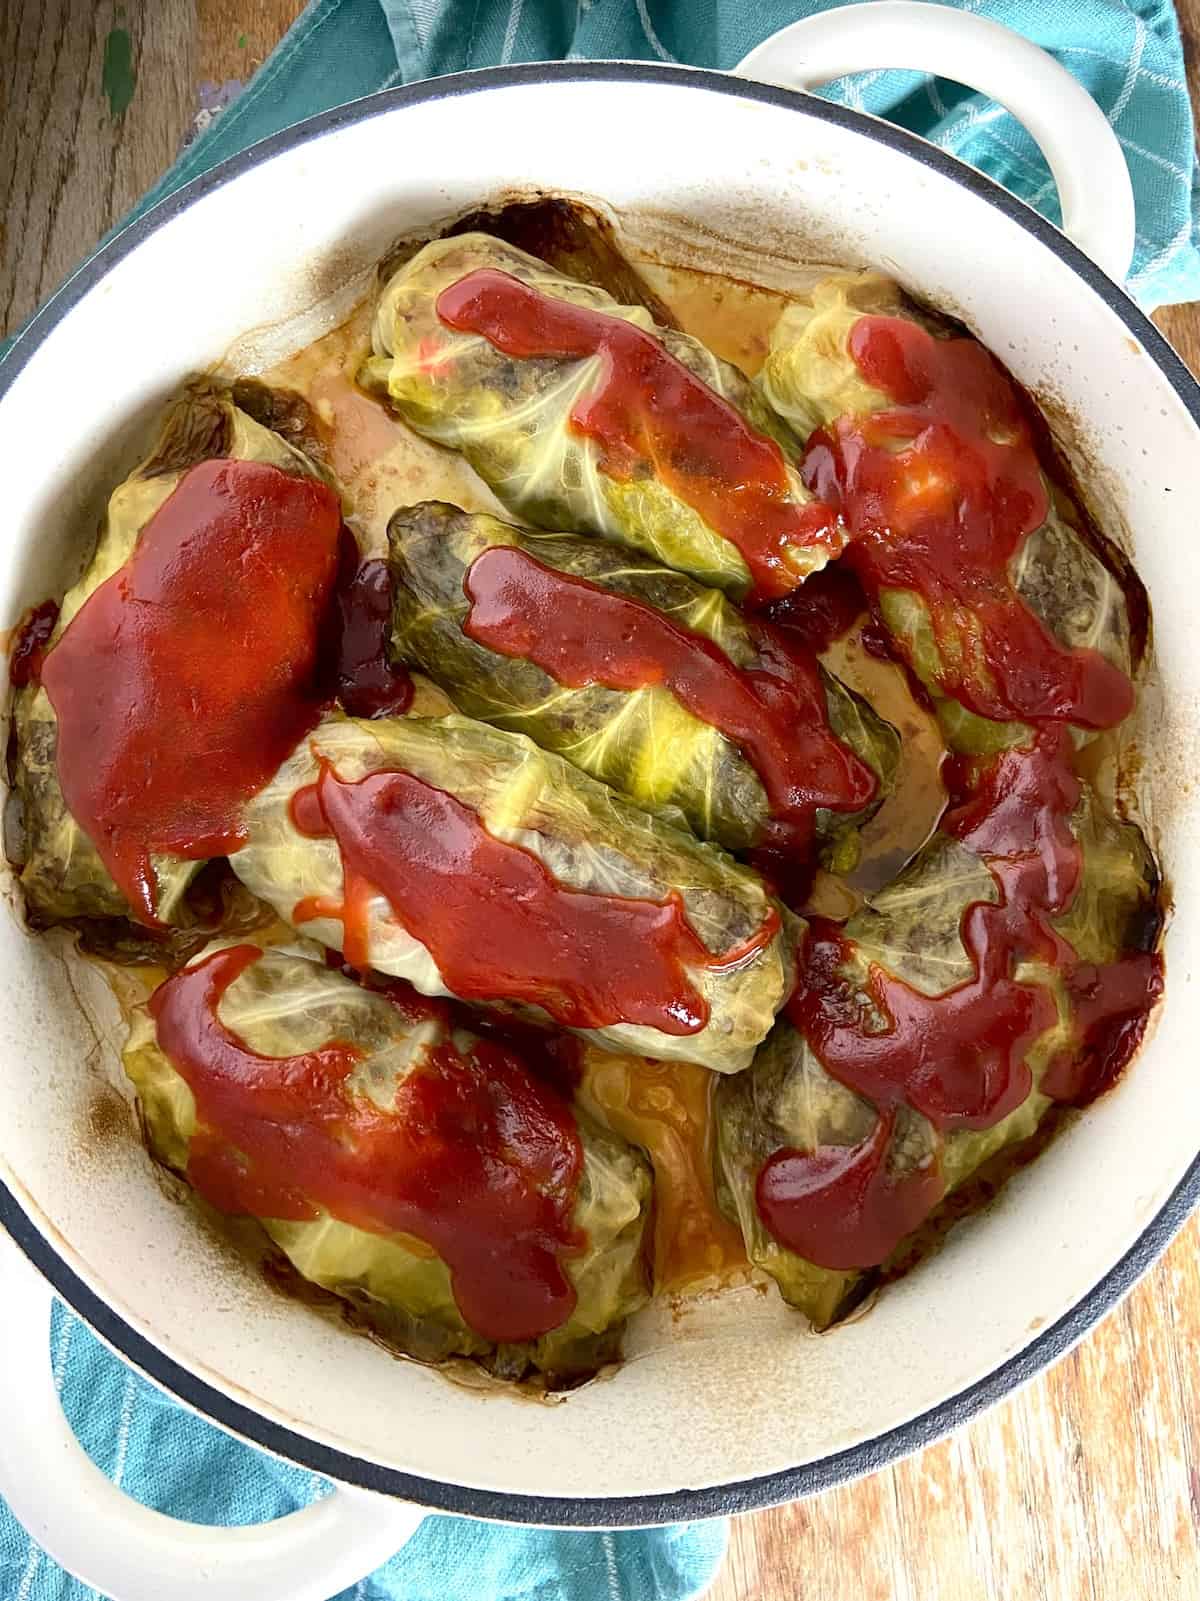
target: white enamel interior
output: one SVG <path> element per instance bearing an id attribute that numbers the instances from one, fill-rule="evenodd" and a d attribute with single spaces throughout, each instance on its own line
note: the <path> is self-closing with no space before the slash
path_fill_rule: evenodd
<path id="1" fill-rule="evenodd" d="M 553 1497 L 642 1495 L 735 1481 L 821 1459 L 922 1413 L 997 1368 L 1080 1299 L 1132 1245 L 1175 1186 L 1200 1146 L 1199 1006 L 1193 981 L 1200 914 L 1197 763 L 1200 687 L 1193 576 L 1200 465 L 1195 427 L 1170 385 L 1113 312 L 1054 253 L 983 199 L 883 144 L 790 107 L 720 94 L 680 72 L 677 82 L 555 81 L 483 89 L 379 112 L 284 153 L 202 198 L 146 239 L 58 323 L 0 403 L 6 514 L 0 528 L 0 621 L 53 589 L 150 415 L 185 375 L 214 363 L 249 329 L 269 356 L 310 339 L 330 314 L 303 315 L 370 267 L 394 237 L 517 186 L 599 195 L 643 234 L 669 241 L 684 218 L 711 232 L 717 261 L 732 261 L 722 239 L 755 251 L 763 275 L 785 275 L 788 257 L 875 263 L 962 315 L 1028 386 L 1055 399 L 1088 456 L 1087 477 L 1106 528 L 1130 546 L 1152 597 L 1158 660 L 1167 694 L 1143 733 L 1157 834 L 1178 908 L 1168 941 L 1169 991 L 1153 1039 L 1132 1073 L 981 1215 L 953 1232 L 946 1247 L 850 1325 L 817 1339 L 771 1295 L 748 1291 L 672 1318 L 651 1312 L 634 1328 L 624 1369 L 553 1407 L 466 1391 L 271 1293 L 163 1193 L 129 1126 L 114 1133 L 103 1103 L 120 1083 L 114 1013 L 88 976 L 0 912 L 0 1174 L 67 1262 L 130 1323 L 186 1368 L 268 1417 L 360 1457 L 437 1480 Z M 80 1012 L 72 987 L 88 998 L 97 1033 Z"/>

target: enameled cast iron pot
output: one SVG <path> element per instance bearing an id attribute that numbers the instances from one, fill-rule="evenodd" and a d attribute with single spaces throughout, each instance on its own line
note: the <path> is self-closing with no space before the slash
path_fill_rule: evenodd
<path id="1" fill-rule="evenodd" d="M 0 525 L 0 621 L 11 623 L 69 573 L 70 531 L 89 526 L 153 413 L 183 377 L 223 357 L 270 359 L 309 341 L 366 291 L 372 266 L 393 240 L 505 192 L 538 188 L 595 197 L 668 261 L 702 244 L 709 265 L 771 281 L 795 258 L 874 264 L 960 316 L 1049 407 L 1106 531 L 1132 553 L 1152 599 L 1159 677 L 1144 693 L 1140 743 L 1158 843 L 1176 908 L 1167 943 L 1167 997 L 1144 1052 L 1124 1081 L 864 1317 L 818 1339 L 772 1293 L 734 1292 L 675 1317 L 653 1310 L 634 1322 L 625 1367 L 554 1406 L 466 1390 L 272 1294 L 160 1189 L 127 1117 L 111 1117 L 120 1030 L 111 998 L 88 969 L 20 928 L 11 882 L 0 927 L 0 1218 L 18 1250 L 0 1233 L 0 1491 L 52 1555 L 118 1601 L 321 1601 L 387 1557 L 430 1508 L 509 1520 L 603 1527 L 700 1517 L 782 1502 L 874 1469 L 944 1433 L 1063 1353 L 1160 1253 L 1200 1192 L 1200 987 L 1191 983 L 1200 935 L 1200 652 L 1196 651 L 1196 509 L 1200 504 L 1200 389 L 1120 287 L 1132 246 L 1132 199 L 1118 145 L 1102 113 L 1048 56 L 966 13 L 884 1 L 800 23 L 754 53 L 739 71 L 804 87 L 860 67 L 919 67 L 984 88 L 1020 115 L 1047 151 L 1063 197 L 1067 236 L 941 150 L 866 115 L 742 77 L 659 65 L 570 63 L 483 71 L 395 89 L 291 128 L 188 185 L 110 243 L 45 306 L 0 368 L 5 517 Z M 260 1530 L 196 1530 L 130 1504 L 83 1457 L 59 1412 L 47 1363 L 48 1282 L 110 1345 L 173 1395 L 237 1434 L 346 1486 L 321 1505 Z"/>

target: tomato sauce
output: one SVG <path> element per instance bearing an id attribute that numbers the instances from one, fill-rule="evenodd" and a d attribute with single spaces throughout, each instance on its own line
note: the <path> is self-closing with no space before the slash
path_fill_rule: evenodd
<path id="1" fill-rule="evenodd" d="M 449 1267 L 456 1302 L 466 1322 L 484 1338 L 497 1341 L 530 1341 L 565 1322 L 577 1298 L 564 1266 L 587 1242 L 572 1220 L 584 1158 L 573 1116 L 561 1097 L 531 1076 L 512 1052 L 490 1041 L 477 1041 L 465 1052 L 443 1042 L 399 1085 L 394 1106 L 385 1111 L 346 1082 L 363 1055 L 357 1047 L 337 1040 L 299 1056 L 265 1057 L 249 1049 L 218 1017 L 219 1002 L 227 989 L 262 953 L 246 944 L 217 952 L 161 984 L 149 1002 L 159 1045 L 194 1093 L 198 1126 L 190 1144 L 188 1177 L 199 1193 L 222 1212 L 309 1222 L 324 1211 L 348 1224 L 377 1234 L 405 1234 L 430 1245 Z"/>
<path id="2" fill-rule="evenodd" d="M 815 809 L 822 807 L 851 812 L 866 806 L 877 792 L 875 774 L 830 730 L 825 697 L 815 659 L 777 629 L 751 625 L 760 666 L 741 670 L 709 638 L 680 626 L 651 606 L 550 569 L 519 549 L 498 545 L 475 558 L 463 582 L 471 607 L 463 626 L 468 637 L 503 655 L 530 660 L 562 685 L 574 688 L 595 684 L 627 692 L 662 684 L 693 716 L 717 729 L 741 750 L 764 784 L 774 825 L 768 837 L 802 851 L 811 844 Z"/>
<path id="3" fill-rule="evenodd" d="M 315 671 L 323 616 L 336 572 L 341 517 L 337 496 L 324 484 L 257 463 L 212 459 L 190 469 L 146 526 L 129 561 L 88 598 L 43 662 L 42 681 L 58 719 L 57 766 L 65 800 L 140 920 L 156 925 L 157 884 L 151 857 L 157 853 L 193 860 L 228 854 L 245 840 L 239 810 L 267 781 L 320 715 Z"/>
<path id="4" fill-rule="evenodd" d="M 602 359 L 596 383 L 573 406 L 569 423 L 579 435 L 597 444 L 601 471 L 616 481 L 627 482 L 653 475 L 740 552 L 760 598 L 783 595 L 802 580 L 791 553 L 819 549 L 827 556 L 839 554 L 846 539 L 828 508 L 817 502 L 799 505 L 778 443 L 754 429 L 742 414 L 669 353 L 655 337 L 630 322 L 550 297 L 493 268 L 470 272 L 439 295 L 436 310 L 443 323 L 455 330 L 479 334 L 503 353 L 519 359 Z"/>
<path id="5" fill-rule="evenodd" d="M 939 339 L 905 318 L 861 317 L 850 333 L 849 351 L 863 377 L 894 403 L 876 414 L 845 416 L 810 439 L 803 468 L 804 481 L 820 499 L 839 511 L 850 537 L 847 558 L 874 604 L 884 590 L 911 591 L 925 603 L 940 653 L 939 688 L 983 717 L 999 721 L 1063 721 L 1091 729 L 1114 727 L 1133 710 L 1133 689 L 1126 675 L 1095 650 L 1065 648 L 1017 594 L 1007 569 L 1026 538 L 1046 520 L 1050 502 L 1031 431 L 1014 387 L 990 354 L 970 338 Z"/>
<path id="6" fill-rule="evenodd" d="M 907 1172 L 893 1173 L 887 1164 L 896 1113 L 882 1112 L 867 1138 L 853 1146 L 826 1146 L 807 1152 L 785 1150 L 775 1153 L 759 1171 L 755 1199 L 764 1224 L 782 1245 L 825 1268 L 846 1271 L 883 1262 L 906 1235 L 918 1226 L 942 1197 L 943 1183 L 937 1160 Z"/>
<path id="7" fill-rule="evenodd" d="M 343 528 L 337 581 L 325 647 L 324 679 L 349 715 L 366 719 L 404 714 L 411 704 L 413 692 L 412 680 L 404 666 L 391 663 L 389 651 L 392 627 L 393 587 L 387 561 L 377 558 L 361 561 L 357 543 L 349 530 Z"/>

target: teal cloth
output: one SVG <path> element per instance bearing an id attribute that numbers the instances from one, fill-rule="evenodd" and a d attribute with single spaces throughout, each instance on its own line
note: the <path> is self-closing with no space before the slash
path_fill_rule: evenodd
<path id="1" fill-rule="evenodd" d="M 49 1355 L 67 1416 L 94 1462 L 135 1498 L 178 1517 L 209 1524 L 247 1524 L 282 1516 L 328 1493 L 329 1485 L 314 1473 L 284 1464 L 236 1441 L 177 1405 L 115 1357 L 70 1312 L 55 1308 Z M 381 1569 L 338 1597 L 336 1601 L 685 1601 L 707 1588 L 724 1555 L 728 1527 L 721 1521 L 608 1533 L 523 1529 L 440 1515 L 428 1518 L 413 1539 Z M 0 1601 L 84 1601 L 96 1593 L 69 1577 L 34 1544 L 0 1501 Z"/>
<path id="2" fill-rule="evenodd" d="M 499 62 L 597 57 L 673 61 L 727 69 L 776 28 L 826 7 L 808 0 L 458 0 L 314 0 L 243 94 L 200 135 L 136 210 L 140 211 L 217 162 L 305 116 L 391 85 Z M 1088 87 L 1112 122 L 1130 163 L 1137 199 L 1137 250 L 1128 288 L 1147 307 L 1200 297 L 1196 162 L 1177 20 L 1166 0 L 1080 0 L 1065 6 L 1034 0 L 962 0 L 964 7 L 1007 23 L 1049 49 Z M 706 1589 L 723 1556 L 728 1530 L 722 1522 L 606 1534 L 525 1530 L 438 1516 L 390 1562 L 347 1594 L 344 1601 L 682 1601 Z M 178 1407 L 107 1352 L 76 1318 L 56 1310 L 51 1353 L 67 1413 L 95 1461 L 134 1496 L 179 1516 L 212 1523 L 246 1523 L 279 1516 L 327 1492 L 322 1479 L 245 1447 Z M 1048 171 L 1027 134 L 1003 109 L 953 84 L 909 73 L 869 72 L 828 86 L 828 98 L 890 118 L 977 166 L 1057 222 L 1057 198 Z M 40 1552 L 0 1502 L 0 1597 L 5 1601 L 78 1601 L 88 1593 Z"/>

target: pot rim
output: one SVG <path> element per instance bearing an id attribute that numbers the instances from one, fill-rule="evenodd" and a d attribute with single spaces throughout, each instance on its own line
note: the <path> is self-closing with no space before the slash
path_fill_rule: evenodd
<path id="1" fill-rule="evenodd" d="M 798 1467 L 726 1484 L 649 1495 L 563 1498 L 483 1490 L 401 1472 L 325 1445 L 264 1416 L 200 1379 L 139 1333 L 83 1282 L 0 1179 L 0 1223 L 65 1302 L 120 1356 L 186 1405 L 248 1442 L 342 1483 L 415 1502 L 432 1510 L 502 1521 L 565 1527 L 635 1527 L 744 1513 L 800 1499 L 881 1469 L 950 1433 L 1033 1378 L 1070 1349 L 1152 1266 L 1200 1200 L 1200 1153 L 1165 1203 L 1116 1265 L 1064 1316 L 981 1380 L 882 1435 Z M 797 90 L 745 80 L 713 69 L 643 62 L 599 61 L 531 63 L 473 70 L 387 89 L 314 115 L 238 152 L 161 199 L 96 250 L 30 319 L 0 362 L 0 400 L 55 326 L 141 242 L 205 196 L 267 160 L 340 128 L 422 102 L 549 82 L 624 82 L 688 87 L 773 105 L 840 126 L 907 155 L 994 206 L 1064 261 L 1088 289 L 1125 323 L 1200 427 L 1200 386 L 1144 311 L 1061 231 L 1002 186 L 933 144 L 879 118 Z"/>

